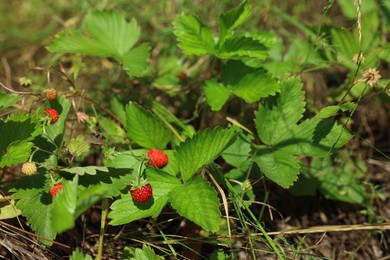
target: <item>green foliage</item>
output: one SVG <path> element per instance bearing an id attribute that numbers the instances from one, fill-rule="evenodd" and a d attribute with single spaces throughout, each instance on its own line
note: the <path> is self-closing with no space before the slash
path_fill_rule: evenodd
<path id="1" fill-rule="evenodd" d="M 76 249 L 76 250 L 72 252 L 72 257 L 71 255 L 70 260 L 92 260 L 92 257 L 88 255 L 84 255 L 79 249 Z"/>
<path id="2" fill-rule="evenodd" d="M 38 122 L 37 118 L 29 116 L 25 114 L 15 115 L 10 117 L 6 120 L 0 120 L 0 132 L 2 133 L 2 137 L 0 139 L 0 150 L 1 154 L 0 167 L 8 166 L 26 161 L 29 157 L 33 144 L 32 142 L 34 138 L 42 132 L 42 126 Z"/>
<path id="3" fill-rule="evenodd" d="M 121 260 L 153 260 L 164 259 L 161 257 L 157 256 L 153 250 L 148 246 L 145 244 L 143 244 L 142 249 L 138 248 L 135 248 L 125 247 Z"/>
<path id="4" fill-rule="evenodd" d="M 189 181 L 183 186 L 179 186 L 172 190 L 169 194 L 171 205 L 178 213 L 197 224 L 206 230 L 215 232 L 219 230 L 221 219 L 221 213 L 219 209 L 219 201 L 216 192 L 209 183 L 200 177 L 195 177 Z"/>
<path id="5" fill-rule="evenodd" d="M 214 161 L 221 153 L 235 141 L 236 135 L 235 131 L 232 129 L 227 129 L 216 128 L 212 129 L 208 129 L 203 132 L 196 133 L 192 138 L 189 138 L 183 143 L 175 149 L 175 157 L 180 163 L 180 170 L 183 180 L 186 181 L 190 179 L 197 171 Z"/>
<path id="6" fill-rule="evenodd" d="M 113 58 L 117 61 L 122 64 L 124 69 L 129 76 L 142 76 L 146 68 L 150 47 L 146 43 L 134 48 L 134 44 L 139 40 L 140 34 L 140 30 L 134 17 L 130 22 L 127 22 L 123 13 L 117 12 L 109 12 L 95 11 L 87 15 L 82 26 L 81 31 L 71 29 L 65 30 L 57 34 L 56 38 L 47 48 L 50 52 L 81 54 L 84 55 Z"/>
<path id="7" fill-rule="evenodd" d="M 20 96 L 19 96 L 15 94 L 7 94 L 0 92 L 0 109 L 4 109 L 10 107 L 20 101 Z"/>
<path id="8" fill-rule="evenodd" d="M 136 143 L 141 146 L 145 148 L 154 149 L 154 148 L 161 149 L 165 148 L 170 139 L 170 133 L 162 121 L 151 113 L 147 111 L 137 104 L 132 102 L 130 102 L 126 107 L 126 129 L 128 137 Z"/>

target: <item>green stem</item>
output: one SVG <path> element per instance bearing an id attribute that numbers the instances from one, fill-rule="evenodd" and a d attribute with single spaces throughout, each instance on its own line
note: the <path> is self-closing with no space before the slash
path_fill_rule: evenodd
<path id="1" fill-rule="evenodd" d="M 101 222 L 99 238 L 99 242 L 98 253 L 96 258 L 97 260 L 101 260 L 102 258 L 103 248 L 103 244 L 105 229 L 106 219 L 108 214 L 109 204 L 108 200 L 107 198 L 103 198 L 102 203 L 102 207 Z"/>

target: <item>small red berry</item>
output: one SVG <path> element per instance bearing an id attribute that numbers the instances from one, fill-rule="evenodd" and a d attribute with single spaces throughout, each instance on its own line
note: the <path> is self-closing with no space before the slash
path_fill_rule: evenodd
<path id="1" fill-rule="evenodd" d="M 54 109 L 52 108 L 48 108 L 43 111 L 51 117 L 51 122 L 49 123 L 53 124 L 58 120 L 59 116 L 58 112 Z"/>
<path id="2" fill-rule="evenodd" d="M 150 184 L 145 184 L 144 186 L 137 188 L 133 190 L 130 190 L 131 197 L 137 202 L 139 203 L 143 203 L 149 200 L 152 196 L 152 188 Z"/>
<path id="3" fill-rule="evenodd" d="M 148 162 L 149 165 L 153 167 L 161 168 L 165 166 L 168 162 L 168 157 L 165 153 L 160 150 L 156 149 L 152 149 L 148 151 L 148 155 L 150 159 Z"/>
<path id="4" fill-rule="evenodd" d="M 177 76 L 177 77 L 179 80 L 179 81 L 183 82 L 187 81 L 188 77 L 186 73 L 182 71 L 183 72 L 180 72 Z"/>
<path id="5" fill-rule="evenodd" d="M 62 188 L 63 184 L 61 183 L 59 183 L 50 188 L 50 192 L 49 190 L 51 196 L 54 197 L 56 196 L 58 192 L 62 190 Z"/>
<path id="6" fill-rule="evenodd" d="M 54 89 L 49 89 L 45 91 L 45 95 L 48 100 L 50 101 L 54 101 L 57 97 L 57 91 Z"/>
<path id="7" fill-rule="evenodd" d="M 37 173 L 37 167 L 35 163 L 33 162 L 26 162 L 22 164 L 22 170 L 21 168 L 22 173 L 24 173 L 26 175 L 33 175 Z"/>

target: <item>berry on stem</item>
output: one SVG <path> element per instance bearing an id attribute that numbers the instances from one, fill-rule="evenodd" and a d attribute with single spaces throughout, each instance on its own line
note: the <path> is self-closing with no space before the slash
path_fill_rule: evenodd
<path id="1" fill-rule="evenodd" d="M 54 89 L 49 89 L 45 91 L 45 95 L 48 100 L 50 101 L 54 101 L 57 97 L 57 91 Z"/>
<path id="2" fill-rule="evenodd" d="M 48 108 L 44 110 L 45 113 L 49 115 L 51 119 L 50 124 L 54 124 L 58 119 L 59 118 L 59 114 L 58 114 L 57 110 L 56 110 L 52 108 Z"/>
<path id="3" fill-rule="evenodd" d="M 152 196 L 152 188 L 150 184 L 149 183 L 140 187 L 133 189 L 130 190 L 131 197 L 137 202 L 139 203 L 143 203 L 148 201 Z"/>
<path id="4" fill-rule="evenodd" d="M 24 173 L 26 175 L 33 175 L 37 173 L 37 167 L 35 163 L 36 162 L 26 162 L 22 164 L 22 170 L 21 168 L 22 173 Z"/>
<path id="5" fill-rule="evenodd" d="M 49 192 L 52 197 L 55 197 L 60 190 L 62 190 L 62 188 L 63 184 L 61 183 L 59 183 L 57 184 L 52 187 L 51 187 Z"/>
<path id="6" fill-rule="evenodd" d="M 150 159 L 148 162 L 149 165 L 153 167 L 161 168 L 165 166 L 168 162 L 168 157 L 165 153 L 160 150 L 156 149 L 152 149 L 148 151 L 148 155 Z"/>

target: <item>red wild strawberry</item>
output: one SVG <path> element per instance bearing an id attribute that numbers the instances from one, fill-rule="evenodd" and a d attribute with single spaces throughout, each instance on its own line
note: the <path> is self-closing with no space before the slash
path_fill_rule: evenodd
<path id="1" fill-rule="evenodd" d="M 178 79 L 182 82 L 183 82 L 187 81 L 188 77 L 186 73 L 182 71 L 183 72 L 180 72 L 177 76 Z"/>
<path id="2" fill-rule="evenodd" d="M 59 116 L 58 112 L 54 109 L 52 108 L 48 108 L 43 111 L 51 117 L 51 119 L 50 123 L 53 124 L 58 120 Z"/>
<path id="3" fill-rule="evenodd" d="M 37 168 L 35 163 L 33 162 L 26 162 L 22 164 L 22 170 L 21 168 L 22 173 L 24 173 L 26 175 L 33 175 L 37 173 Z"/>
<path id="4" fill-rule="evenodd" d="M 61 183 L 59 183 L 57 184 L 52 187 L 51 187 L 49 192 L 52 197 L 55 197 L 60 190 L 62 190 L 62 188 L 63 184 Z"/>
<path id="5" fill-rule="evenodd" d="M 150 184 L 145 184 L 144 186 L 134 189 L 130 190 L 131 197 L 137 202 L 139 203 L 143 203 L 149 200 L 152 196 L 152 188 Z"/>
<path id="6" fill-rule="evenodd" d="M 50 101 L 54 101 L 57 97 L 57 91 L 54 89 L 49 89 L 45 91 L 45 95 L 48 100 Z"/>
<path id="7" fill-rule="evenodd" d="M 160 150 L 156 149 L 152 149 L 148 151 L 148 155 L 150 159 L 148 162 L 149 165 L 153 167 L 161 168 L 165 166 L 168 162 L 168 157 L 165 153 Z"/>

